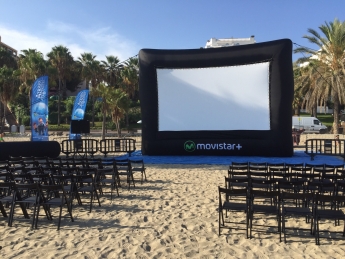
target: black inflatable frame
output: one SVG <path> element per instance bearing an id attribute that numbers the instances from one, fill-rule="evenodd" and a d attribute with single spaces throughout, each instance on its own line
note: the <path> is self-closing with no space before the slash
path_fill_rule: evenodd
<path id="1" fill-rule="evenodd" d="M 293 155 L 292 134 L 291 135 L 292 121 L 293 80 L 292 57 L 292 42 L 288 39 L 240 46 L 208 49 L 170 50 L 142 49 L 139 53 L 139 81 L 142 118 L 142 155 L 218 155 L 251 156 L 286 157 Z M 159 131 L 158 118 L 158 101 L 157 68 L 203 68 L 233 66 L 261 63 L 269 61 L 269 104 L 270 130 L 220 130 L 210 131 L 206 130 L 194 131 Z"/>

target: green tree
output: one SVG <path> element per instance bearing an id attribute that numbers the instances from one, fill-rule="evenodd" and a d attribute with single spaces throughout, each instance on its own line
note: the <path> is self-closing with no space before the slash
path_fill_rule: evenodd
<path id="1" fill-rule="evenodd" d="M 1 67 L 0 68 L 0 99 L 1 101 L 4 105 L 4 117 L 1 116 L 1 110 L 0 108 L 1 128 L 2 132 L 3 130 L 4 122 L 3 118 L 7 116 L 5 107 L 7 107 L 7 103 L 14 99 L 16 96 L 18 92 L 19 86 L 16 74 L 14 72 L 13 68 L 9 68 L 5 65 Z"/>
<path id="2" fill-rule="evenodd" d="M 61 106 L 61 92 L 66 89 L 66 78 L 70 78 L 72 65 L 73 65 L 73 58 L 68 48 L 61 45 L 52 48 L 52 51 L 47 54 L 48 55 L 51 66 L 55 68 L 57 72 L 58 82 L 58 126 L 60 126 Z"/>
<path id="3" fill-rule="evenodd" d="M 120 121 L 125 115 L 127 113 L 130 106 L 130 102 L 131 102 L 126 93 L 121 89 L 113 89 L 111 92 L 111 96 L 109 100 L 110 107 L 112 119 L 116 126 L 118 135 L 119 137 L 121 134 L 121 128 Z"/>
<path id="4" fill-rule="evenodd" d="M 104 75 L 102 66 L 101 66 L 99 61 L 95 59 L 96 55 L 91 54 L 93 53 L 83 53 L 78 59 L 78 60 L 82 66 L 82 77 L 86 80 L 87 84 L 91 84 L 91 90 L 93 89 L 92 88 L 96 88 L 98 84 L 102 81 Z M 94 126 L 95 108 L 95 101 L 94 97 L 91 98 L 92 106 L 92 126 Z"/>
<path id="5" fill-rule="evenodd" d="M 7 50 L 1 47 L 0 48 L 0 68 L 4 67 L 5 66 L 9 69 L 13 69 L 14 74 L 16 75 L 16 71 L 14 71 L 18 68 L 17 59 L 14 55 Z M 6 118 L 7 120 L 10 125 L 17 125 L 17 120 L 14 113 L 12 113 L 9 105 L 6 105 L 2 102 L 0 102 L 0 117 L 2 118 L 1 110 L 7 113 Z"/>
<path id="6" fill-rule="evenodd" d="M 29 49 L 27 50 L 22 50 L 23 54 L 19 54 L 19 78 L 21 82 L 20 90 L 26 93 L 30 96 L 31 94 L 31 89 L 32 85 L 37 78 L 41 76 L 46 74 L 47 64 L 43 57 L 43 54 L 35 49 Z"/>
<path id="7" fill-rule="evenodd" d="M 305 53 L 311 55 L 307 58 L 303 58 L 299 59 L 299 63 L 306 62 L 311 62 L 312 66 L 316 69 L 317 73 L 314 74 L 315 82 L 312 93 L 316 92 L 318 96 L 330 96 L 334 106 L 334 114 L 333 131 L 336 135 L 338 133 L 339 111 L 339 104 L 345 104 L 345 89 L 343 86 L 344 80 L 345 36 L 345 23 L 336 19 L 332 22 L 328 23 L 327 22 L 323 25 L 319 26 L 322 35 L 313 29 L 308 29 L 309 35 L 303 36 L 312 43 L 318 46 L 319 50 L 316 51 L 308 48 L 302 47 L 295 49 L 295 53 Z"/>
<path id="8" fill-rule="evenodd" d="M 113 87 L 107 86 L 103 83 L 100 83 L 96 88 L 92 88 L 91 92 L 90 90 L 90 95 L 94 97 L 101 103 L 102 121 L 102 139 L 105 139 L 105 131 L 106 119 L 107 115 L 111 112 L 110 106 L 111 108 L 111 103 L 116 97 L 115 90 Z"/>
<path id="9" fill-rule="evenodd" d="M 120 71 L 123 65 L 119 64 L 120 62 L 119 58 L 111 55 L 110 56 L 106 56 L 106 61 L 101 61 L 102 65 L 104 68 L 104 72 L 105 74 L 104 79 L 105 81 L 109 86 L 116 87 Z"/>

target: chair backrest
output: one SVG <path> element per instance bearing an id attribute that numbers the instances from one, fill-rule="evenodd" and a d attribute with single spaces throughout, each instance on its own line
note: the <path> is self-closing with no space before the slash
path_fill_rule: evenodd
<path id="1" fill-rule="evenodd" d="M 280 192 L 280 198 L 282 205 L 283 209 L 286 203 L 292 204 L 290 203 L 294 203 L 296 207 L 296 201 L 302 201 L 302 203 L 307 204 L 313 204 L 315 196 L 315 194 L 313 193 L 300 193 L 286 192 L 282 191 L 284 192 Z M 297 204 L 299 204 L 298 202 Z"/>
<path id="2" fill-rule="evenodd" d="M 45 202 L 55 198 L 61 198 L 61 205 L 68 199 L 64 188 L 62 184 L 56 184 L 54 185 L 40 185 L 40 191 L 41 197 L 43 200 L 43 202 Z M 71 196 L 70 199 L 72 199 Z"/>
<path id="3" fill-rule="evenodd" d="M 14 186 L 15 192 L 16 200 L 22 200 L 22 198 L 24 198 L 32 196 L 36 196 L 36 202 L 40 194 L 40 187 L 38 183 L 25 183 L 23 184 L 15 184 L 15 188 Z"/>
<path id="4" fill-rule="evenodd" d="M 86 174 L 82 175 L 78 175 L 74 176 L 74 181 L 79 184 L 86 183 L 90 183 L 94 184 L 95 183 L 95 179 L 93 175 L 89 174 Z"/>
<path id="5" fill-rule="evenodd" d="M 271 173 L 267 171 L 267 170 L 263 168 L 253 167 L 250 166 L 248 170 L 248 176 L 252 178 L 257 177 L 267 177 L 265 178 L 270 179 L 271 177 Z"/>
<path id="6" fill-rule="evenodd" d="M 250 193 L 251 201 L 255 201 L 254 200 L 259 198 L 260 199 L 269 199 L 280 200 L 279 195 L 280 197 L 280 191 L 273 191 L 255 190 L 251 190 Z"/>
<path id="7" fill-rule="evenodd" d="M 222 205 L 222 200 L 221 196 L 225 194 L 227 200 L 230 197 L 242 197 L 246 199 L 248 201 L 249 196 L 248 191 L 247 189 L 230 189 L 219 187 L 218 186 L 219 194 L 219 200 L 220 208 Z"/>
<path id="8" fill-rule="evenodd" d="M 229 189 L 234 186 L 238 187 L 238 184 L 243 184 L 243 187 L 247 188 L 249 186 L 250 178 L 239 178 L 241 179 L 235 178 L 231 178 L 225 177 L 225 188 Z"/>
<path id="9" fill-rule="evenodd" d="M 298 168 L 303 168 L 304 167 L 304 163 L 285 163 L 285 167 L 289 167 L 289 168 L 293 167 Z"/>
<path id="10" fill-rule="evenodd" d="M 292 175 L 289 174 L 290 170 L 288 167 L 281 167 L 283 168 L 277 167 L 272 167 L 268 169 L 271 174 L 272 179 L 276 179 L 283 178 L 285 179 Z"/>
<path id="11" fill-rule="evenodd" d="M 99 177 L 98 170 L 99 169 L 92 167 L 88 168 L 78 168 L 78 171 L 80 175 L 84 175 L 89 176 L 91 175 L 94 182 L 98 182 L 99 181 Z"/>
<path id="12" fill-rule="evenodd" d="M 324 167 L 327 168 L 342 169 L 344 168 L 344 164 L 332 165 L 328 164 L 324 164 Z"/>
<path id="13" fill-rule="evenodd" d="M 232 162 L 231 166 L 230 164 L 229 167 L 229 172 L 233 172 L 246 171 L 248 170 L 248 162 L 238 163 L 240 162 Z"/>
<path id="14" fill-rule="evenodd" d="M 4 182 L 9 182 L 14 181 L 14 178 L 12 173 L 10 172 L 0 172 L 0 183 L 1 181 Z"/>
<path id="15" fill-rule="evenodd" d="M 52 181 L 54 185 L 65 185 L 69 184 L 74 181 L 74 177 L 73 174 L 67 175 L 59 175 L 51 174 Z"/>
<path id="16" fill-rule="evenodd" d="M 129 164 L 129 169 L 133 171 L 131 172 L 137 172 L 139 171 L 144 172 L 145 169 L 144 162 L 142 159 L 138 159 L 134 160 L 135 159 L 130 159 L 128 160 Z"/>
<path id="17" fill-rule="evenodd" d="M 330 195 L 326 194 L 316 193 L 315 197 L 314 208 L 317 209 L 320 207 L 324 208 L 326 205 L 330 206 L 333 210 L 335 209 L 339 209 L 342 207 L 338 205 L 345 203 L 345 196 L 335 195 Z"/>
<path id="18" fill-rule="evenodd" d="M 250 181 L 250 191 L 253 191 L 259 189 L 267 189 L 271 191 L 272 190 L 277 188 L 276 185 L 276 180 L 272 179 L 266 179 L 268 180 L 260 179 L 251 178 Z"/>
<path id="19" fill-rule="evenodd" d="M 285 163 L 268 163 L 267 166 L 268 166 L 268 170 L 270 170 L 274 168 L 277 169 L 284 168 L 286 167 Z"/>
<path id="20" fill-rule="evenodd" d="M 249 170 L 259 170 L 259 171 L 263 170 L 267 171 L 268 170 L 267 163 L 265 162 L 257 163 L 259 162 L 249 162 L 248 166 Z"/>
<path id="21" fill-rule="evenodd" d="M 248 162 L 232 162 L 230 166 L 243 166 L 244 167 L 248 166 Z"/>
<path id="22" fill-rule="evenodd" d="M 130 163 L 128 159 L 118 160 L 115 159 L 114 162 L 115 169 L 118 171 L 129 170 L 130 168 Z"/>
<path id="23" fill-rule="evenodd" d="M 11 195 L 11 194 L 15 189 L 15 182 L 0 182 L 0 188 L 1 192 L 0 193 L 0 197 Z"/>

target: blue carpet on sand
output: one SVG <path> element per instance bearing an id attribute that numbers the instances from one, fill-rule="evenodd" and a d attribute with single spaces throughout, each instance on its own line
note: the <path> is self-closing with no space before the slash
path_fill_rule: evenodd
<path id="1" fill-rule="evenodd" d="M 128 158 L 135 160 L 136 159 L 143 159 L 145 164 L 197 164 L 220 165 L 228 165 L 232 162 L 256 162 L 279 163 L 299 163 L 320 164 L 324 164 L 335 165 L 344 164 L 344 160 L 340 157 L 323 155 L 316 155 L 312 161 L 310 156 L 304 153 L 304 151 L 295 151 L 293 157 L 274 157 L 238 156 L 152 156 L 142 155 L 140 150 L 132 153 L 130 157 L 127 155 L 112 157 L 107 158 L 107 160 L 119 159 L 123 159 Z"/>

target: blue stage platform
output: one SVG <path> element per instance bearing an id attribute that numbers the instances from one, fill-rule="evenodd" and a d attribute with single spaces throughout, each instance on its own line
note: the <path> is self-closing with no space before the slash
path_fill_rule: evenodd
<path id="1" fill-rule="evenodd" d="M 109 160 L 129 158 L 134 159 L 143 159 L 145 164 L 197 164 L 220 165 L 228 165 L 232 162 L 256 162 L 279 163 L 297 163 L 322 164 L 337 165 L 344 164 L 344 160 L 339 157 L 323 155 L 316 155 L 312 161 L 310 156 L 306 154 L 302 151 L 295 151 L 293 157 L 254 157 L 232 156 L 146 156 L 141 154 L 141 151 L 137 151 L 132 153 L 130 157 L 127 155 L 108 158 Z"/>

